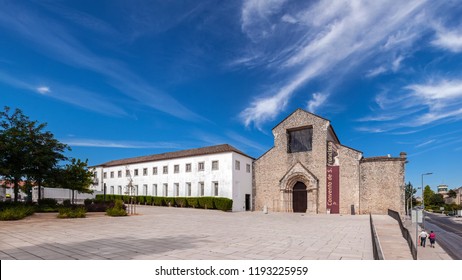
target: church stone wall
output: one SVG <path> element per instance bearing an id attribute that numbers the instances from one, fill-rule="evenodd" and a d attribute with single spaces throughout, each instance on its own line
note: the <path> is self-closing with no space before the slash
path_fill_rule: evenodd
<path id="1" fill-rule="evenodd" d="M 316 188 L 320 191 L 317 195 L 319 199 L 319 206 L 318 211 L 325 213 L 326 209 L 325 203 L 326 191 L 325 193 L 326 171 L 326 151 L 327 129 L 329 125 L 329 121 L 308 113 L 302 110 L 297 110 L 273 129 L 273 133 L 275 140 L 274 147 L 261 157 L 254 162 L 254 180 L 255 210 L 262 210 L 265 205 L 271 211 L 278 211 L 278 201 L 282 199 L 280 181 L 289 170 L 292 167 L 298 162 L 311 172 L 318 180 Z M 288 142 L 287 130 L 302 127 L 307 127 L 311 125 L 313 129 L 312 142 L 312 150 L 307 152 L 289 153 L 287 151 Z"/>
<path id="2" fill-rule="evenodd" d="M 340 214 L 352 214 L 352 204 L 354 213 L 355 214 L 359 214 L 359 176 L 360 168 L 359 163 L 363 153 L 344 146 L 340 146 L 338 151 L 339 155 L 340 171 Z"/>
<path id="3" fill-rule="evenodd" d="M 401 153 L 401 158 L 395 158 L 382 157 L 378 158 L 365 158 L 361 160 L 360 167 L 360 213 L 365 214 L 369 213 L 376 214 L 387 214 L 389 209 L 395 210 L 404 216 L 404 177 L 406 158 L 405 153 Z"/>

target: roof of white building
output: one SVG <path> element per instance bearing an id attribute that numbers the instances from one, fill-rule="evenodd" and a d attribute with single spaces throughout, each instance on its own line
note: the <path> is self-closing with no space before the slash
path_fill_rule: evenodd
<path id="1" fill-rule="evenodd" d="M 253 158 L 247 155 L 241 151 L 228 144 L 224 144 L 220 145 L 198 148 L 164 153 L 137 157 L 131 158 L 122 159 L 110 161 L 93 167 L 102 166 L 106 167 L 140 163 L 181 158 L 197 156 L 214 154 L 232 152 L 238 153 L 249 158 Z"/>

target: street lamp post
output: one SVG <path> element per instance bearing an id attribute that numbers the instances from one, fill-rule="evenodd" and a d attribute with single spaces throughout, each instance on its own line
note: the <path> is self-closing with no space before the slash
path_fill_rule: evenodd
<path id="1" fill-rule="evenodd" d="M 423 205 L 422 210 L 422 229 L 424 229 L 424 223 L 425 219 L 424 215 L 425 207 L 424 195 L 423 178 L 425 175 L 431 175 L 434 173 L 424 173 L 421 175 L 421 179 L 422 195 L 422 207 Z"/>

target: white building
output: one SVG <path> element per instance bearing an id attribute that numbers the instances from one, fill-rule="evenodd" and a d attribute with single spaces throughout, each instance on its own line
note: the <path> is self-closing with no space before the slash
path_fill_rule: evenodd
<path id="1" fill-rule="evenodd" d="M 92 188 L 96 191 L 104 191 L 105 185 L 107 194 L 127 194 L 130 182 L 134 188 L 135 195 L 182 197 L 214 196 L 233 199 L 233 211 L 240 211 L 251 210 L 252 194 L 252 165 L 253 159 L 230 145 L 220 145 L 188 150 L 110 161 L 96 166 L 91 167 L 95 173 L 95 179 Z"/>

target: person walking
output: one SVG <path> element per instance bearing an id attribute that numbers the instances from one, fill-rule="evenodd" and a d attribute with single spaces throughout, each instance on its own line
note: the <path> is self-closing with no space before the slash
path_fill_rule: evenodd
<path id="1" fill-rule="evenodd" d="M 429 235 L 430 244 L 432 248 L 435 248 L 434 243 L 435 245 L 436 235 L 432 230 L 431 233 Z"/>
<path id="2" fill-rule="evenodd" d="M 420 240 L 420 244 L 421 246 L 425 247 L 427 236 L 428 238 L 428 234 L 423 228 L 420 234 L 419 233 Z"/>

